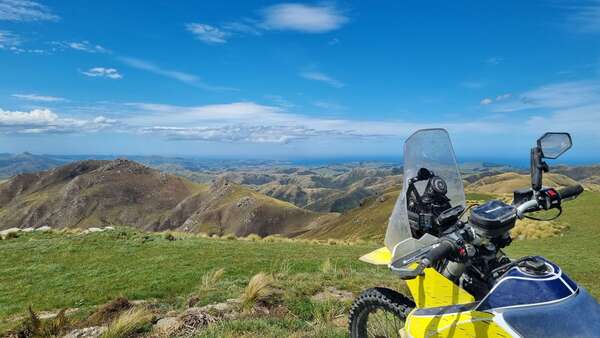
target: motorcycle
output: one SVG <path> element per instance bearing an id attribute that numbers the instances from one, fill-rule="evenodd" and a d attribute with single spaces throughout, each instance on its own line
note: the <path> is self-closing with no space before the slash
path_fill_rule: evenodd
<path id="1" fill-rule="evenodd" d="M 404 147 L 404 184 L 389 221 L 385 239 L 385 246 L 360 258 L 364 262 L 386 266 L 405 281 L 413 299 L 389 288 L 372 288 L 364 291 L 352 304 L 349 319 L 350 337 L 439 337 L 600 337 L 600 305 L 585 289 L 577 284 L 556 264 L 540 256 L 529 256 L 512 260 L 501 250 L 511 244 L 510 232 L 518 219 L 550 220 L 541 218 L 539 214 L 552 208 L 562 213 L 562 203 L 575 198 L 584 191 L 580 184 L 559 190 L 542 186 L 542 175 L 550 169 L 544 159 L 555 159 L 571 148 L 572 142 L 569 133 L 547 133 L 537 140 L 537 145 L 531 149 L 530 161 L 531 187 L 515 191 L 512 205 L 495 199 L 472 207 L 468 216 L 462 180 L 448 133 L 443 129 L 425 129 L 412 134 L 406 141 Z"/>

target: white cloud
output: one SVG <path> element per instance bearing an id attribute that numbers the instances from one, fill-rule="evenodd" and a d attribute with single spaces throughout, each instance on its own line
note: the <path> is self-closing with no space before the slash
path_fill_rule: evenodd
<path id="1" fill-rule="evenodd" d="M 321 72 L 313 71 L 309 71 L 311 72 L 304 72 L 300 74 L 300 76 L 306 79 L 310 80 L 319 81 L 327 84 L 333 87 L 337 88 L 341 88 L 345 86 L 346 85 L 342 82 L 333 78 L 328 75 Z"/>
<path id="2" fill-rule="evenodd" d="M 38 134 L 94 132 L 110 127 L 114 127 L 118 122 L 115 120 L 100 116 L 89 120 L 83 119 L 63 118 L 52 111 L 48 109 L 35 109 L 27 112 L 19 111 L 8 111 L 0 108 L 0 133 L 11 134 Z"/>
<path id="3" fill-rule="evenodd" d="M 113 68 L 95 67 L 85 71 L 81 71 L 81 73 L 87 76 L 92 77 L 104 77 L 112 79 L 122 79 L 123 77 L 117 70 Z"/>
<path id="4" fill-rule="evenodd" d="M 49 96 L 34 94 L 12 94 L 11 96 L 19 99 L 31 101 L 50 102 L 59 102 L 68 101 L 67 99 L 60 97 Z"/>
<path id="5" fill-rule="evenodd" d="M 186 24 L 186 29 L 194 34 L 196 38 L 206 43 L 211 44 L 220 44 L 228 42 L 226 39 L 230 34 L 215 27 L 207 24 L 195 23 Z"/>
<path id="6" fill-rule="evenodd" d="M 49 8 L 37 2 L 28 0 L 0 0 L 0 21 L 4 20 L 7 21 L 56 21 L 60 19 L 57 15 L 53 14 Z"/>
<path id="7" fill-rule="evenodd" d="M 86 40 L 78 42 L 55 42 L 51 43 L 64 49 L 68 48 L 89 53 L 109 53 L 109 50 L 100 45 L 91 43 Z"/>
<path id="8" fill-rule="evenodd" d="M 479 133 L 489 134 L 505 132 L 513 127 L 509 124 L 486 121 L 459 121 L 432 123 L 415 123 L 400 121 L 379 121 L 323 118 L 293 113 L 282 107 L 262 105 L 254 102 L 236 102 L 232 103 L 189 107 L 161 104 L 133 103 L 128 106 L 135 111 L 122 122 L 143 133 L 154 133 L 172 140 L 201 140 L 221 142 L 282 143 L 315 138 L 328 138 L 379 139 L 393 137 L 407 137 L 412 131 L 423 128 L 445 127 L 454 132 L 465 132 L 475 130 Z"/>
<path id="9" fill-rule="evenodd" d="M 592 105 L 600 102 L 600 81 L 572 81 L 545 85 L 523 93 L 511 99 L 496 107 L 496 111 L 501 112 L 509 112 L 543 108 L 546 109 L 561 109 Z"/>
<path id="10" fill-rule="evenodd" d="M 489 98 L 485 98 L 480 101 L 481 106 L 482 105 L 489 105 L 493 103 L 493 100 Z"/>
<path id="11" fill-rule="evenodd" d="M 119 57 L 118 60 L 131 67 L 142 70 L 179 81 L 198 88 L 215 91 L 234 91 L 238 89 L 222 86 L 217 86 L 205 83 L 196 75 L 179 71 L 161 68 L 153 63 L 140 59 L 128 57 Z"/>
<path id="12" fill-rule="evenodd" d="M 597 0 L 569 7 L 570 11 L 567 20 L 570 26 L 577 31 L 585 33 L 600 33 L 600 1 Z"/>
<path id="13" fill-rule="evenodd" d="M 322 33 L 332 31 L 338 29 L 348 21 L 348 18 L 338 9 L 333 6 L 327 5 L 310 5 L 295 3 L 285 3 L 271 6 L 263 10 L 264 19 L 262 24 L 266 29 L 283 30 L 290 30 L 311 33 Z"/>

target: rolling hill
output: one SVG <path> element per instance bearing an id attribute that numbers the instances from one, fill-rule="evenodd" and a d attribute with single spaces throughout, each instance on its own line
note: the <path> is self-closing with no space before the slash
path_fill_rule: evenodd
<path id="1" fill-rule="evenodd" d="M 529 187 L 531 186 L 531 180 L 529 175 L 510 172 L 491 176 L 484 177 L 469 184 L 465 187 L 467 191 L 472 192 L 492 194 L 512 194 L 514 190 Z M 543 175 L 544 181 L 544 185 L 559 188 L 577 184 L 577 181 L 563 175 L 552 173 L 547 173 Z"/>
<path id="2" fill-rule="evenodd" d="M 64 228 L 73 227 L 86 228 L 107 225 L 127 225 L 146 230 L 180 229 L 187 231 L 221 234 L 232 233 L 239 236 L 255 233 L 264 236 L 272 234 L 292 235 L 310 229 L 314 223 L 335 215 L 317 213 L 301 209 L 291 204 L 264 195 L 223 179 L 218 180 L 210 185 L 193 183 L 183 178 L 163 173 L 131 161 L 119 159 L 112 161 L 79 161 L 44 172 L 18 175 L 0 185 L 0 229 L 12 227 L 38 227 L 47 225 L 53 228 Z"/>

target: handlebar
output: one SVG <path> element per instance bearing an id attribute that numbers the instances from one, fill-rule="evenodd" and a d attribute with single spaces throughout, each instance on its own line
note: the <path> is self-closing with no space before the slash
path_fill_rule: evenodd
<path id="1" fill-rule="evenodd" d="M 585 189 L 579 184 L 577 185 L 569 186 L 557 191 L 553 189 L 546 189 L 539 192 L 542 195 L 538 195 L 532 199 L 522 204 L 517 207 L 516 214 L 519 219 L 523 218 L 525 213 L 533 211 L 538 211 L 542 209 L 547 210 L 551 208 L 560 208 L 560 202 L 573 199 L 579 196 Z"/>
<path id="2" fill-rule="evenodd" d="M 562 201 L 563 200 L 567 200 L 576 198 L 579 195 L 584 191 L 584 189 L 580 184 L 571 186 L 558 190 L 558 193 Z"/>
<path id="3" fill-rule="evenodd" d="M 449 256 L 454 251 L 455 247 L 450 241 L 446 240 L 442 240 L 438 245 L 428 252 L 426 256 L 423 260 L 428 266 L 440 260 Z"/>

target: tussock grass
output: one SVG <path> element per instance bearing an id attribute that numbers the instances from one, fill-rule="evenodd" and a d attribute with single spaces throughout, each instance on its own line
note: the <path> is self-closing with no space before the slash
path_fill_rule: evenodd
<path id="1" fill-rule="evenodd" d="M 277 293 L 277 289 L 275 287 L 275 282 L 273 277 L 261 272 L 252 277 L 240 296 L 242 308 L 245 311 L 251 310 L 255 306 L 259 304 L 269 303 Z"/>
<path id="2" fill-rule="evenodd" d="M 227 234 L 221 237 L 222 239 L 231 240 L 235 240 L 238 238 L 233 234 Z"/>
<path id="3" fill-rule="evenodd" d="M 110 302 L 99 307 L 88 319 L 88 324 L 94 326 L 98 325 L 102 325 L 109 322 L 113 320 L 117 317 L 123 312 L 132 308 L 134 306 L 126 298 L 122 297 L 118 297 Z"/>
<path id="4" fill-rule="evenodd" d="M 206 273 L 202 276 L 200 287 L 199 287 L 201 291 L 204 291 L 209 290 L 215 288 L 222 278 L 223 278 L 225 271 L 224 267 L 219 269 L 213 270 Z"/>
<path id="5" fill-rule="evenodd" d="M 153 318 L 153 314 L 147 309 L 141 307 L 131 309 L 123 313 L 112 322 L 111 322 L 107 328 L 99 338 L 118 338 L 129 337 L 136 333 L 150 329 L 150 324 Z"/>
<path id="6" fill-rule="evenodd" d="M 526 239 L 542 239 L 559 236 L 568 229 L 567 225 L 563 223 L 551 221 L 552 222 L 544 222 L 524 219 L 518 221 L 515 227 L 511 231 L 511 235 L 513 238 L 521 240 Z"/>
<path id="7" fill-rule="evenodd" d="M 36 312 L 35 313 L 30 305 L 28 308 L 28 316 L 19 326 L 14 332 L 9 332 L 14 335 L 9 335 L 7 336 L 26 337 L 52 337 L 59 336 L 68 330 L 70 323 L 66 316 L 66 309 L 62 309 L 54 318 L 45 320 L 40 319 Z"/>
<path id="8" fill-rule="evenodd" d="M 258 241 L 262 239 L 259 235 L 255 234 L 251 234 L 249 235 L 242 239 L 245 239 L 243 240 L 254 241 Z"/>
<path id="9" fill-rule="evenodd" d="M 325 259 L 321 265 L 320 269 L 322 273 L 327 274 L 334 273 L 336 270 L 336 266 L 332 263 L 330 258 L 329 257 Z"/>

